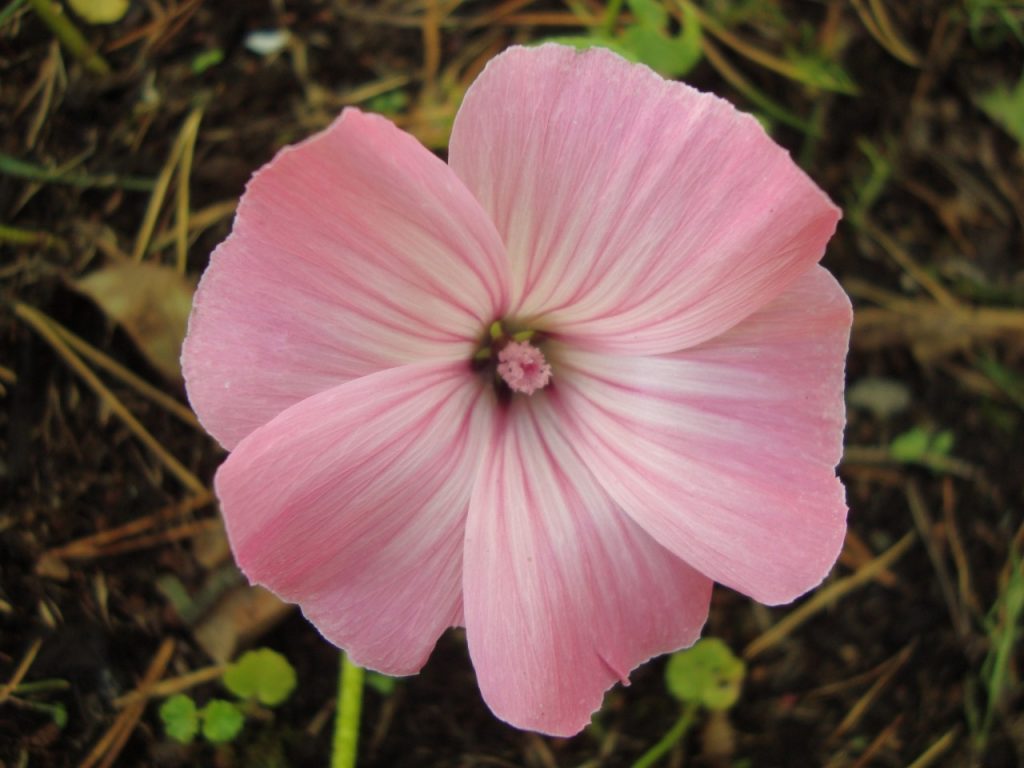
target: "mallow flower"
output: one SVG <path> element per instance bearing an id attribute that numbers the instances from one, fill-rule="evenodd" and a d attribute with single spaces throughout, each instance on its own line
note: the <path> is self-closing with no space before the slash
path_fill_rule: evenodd
<path id="1" fill-rule="evenodd" d="M 447 627 L 463 626 L 483 697 L 496 716 L 518 727 L 564 736 L 579 732 L 611 686 L 648 658 L 695 642 L 707 617 L 712 581 L 768 604 L 787 603 L 819 583 L 834 565 L 844 537 L 847 508 L 835 467 L 841 455 L 844 370 L 852 308 L 837 281 L 818 264 L 841 212 L 755 121 L 721 100 L 598 49 L 583 52 L 550 44 L 509 50 L 493 59 L 468 91 L 452 130 L 448 165 L 384 118 L 348 108 L 328 129 L 281 153 L 252 179 L 240 203 L 232 234 L 214 253 L 197 292 L 182 360 L 190 399 L 205 428 L 231 453 L 214 480 L 235 558 L 250 580 L 297 604 L 323 635 L 361 665 L 393 675 L 415 674 Z"/>

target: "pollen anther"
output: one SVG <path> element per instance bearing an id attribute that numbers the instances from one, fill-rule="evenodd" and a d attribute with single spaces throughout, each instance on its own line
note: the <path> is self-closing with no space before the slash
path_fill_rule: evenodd
<path id="1" fill-rule="evenodd" d="M 552 371 L 541 350 L 527 342 L 511 341 L 502 348 L 498 356 L 497 372 L 512 391 L 529 395 L 546 386 L 550 382 Z"/>

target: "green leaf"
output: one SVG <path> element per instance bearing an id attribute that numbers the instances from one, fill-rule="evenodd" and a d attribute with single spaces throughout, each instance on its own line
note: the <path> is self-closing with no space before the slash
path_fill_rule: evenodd
<path id="1" fill-rule="evenodd" d="M 166 734 L 171 738 L 183 744 L 191 743 L 199 729 L 199 718 L 195 702 L 188 696 L 184 694 L 177 694 L 165 700 L 159 708 L 159 715 L 163 723 Z"/>
<path id="2" fill-rule="evenodd" d="M 716 638 L 700 639 L 693 647 L 676 653 L 670 658 L 666 670 L 666 684 L 671 694 L 684 703 L 696 704 L 710 710 L 719 711 L 728 709 L 734 705 L 739 697 L 745 672 L 745 663 L 735 656 L 724 642 Z"/>
<path id="3" fill-rule="evenodd" d="M 989 117 L 1009 134 L 1020 144 L 1024 147 L 1024 75 L 1012 90 L 1005 85 L 1000 85 L 977 98 L 977 102 L 980 107 Z"/>
<path id="4" fill-rule="evenodd" d="M 245 653 L 239 660 L 229 666 L 224 675 L 223 681 L 228 690 L 243 699 L 256 698 L 262 705 L 275 706 L 286 700 L 296 686 L 296 675 L 293 668 L 284 656 L 268 648 L 262 648 Z"/>
<path id="5" fill-rule="evenodd" d="M 225 55 L 223 50 L 219 48 L 213 48 L 201 52 L 193 58 L 190 66 L 193 74 L 200 74 L 217 65 L 223 62 Z"/>
<path id="6" fill-rule="evenodd" d="M 789 62 L 794 66 L 796 79 L 807 85 L 829 91 L 850 95 L 859 95 L 859 88 L 848 73 L 836 61 L 817 55 L 790 51 L 787 57 Z"/>
<path id="7" fill-rule="evenodd" d="M 943 457 L 948 455 L 952 449 L 954 441 L 952 431 L 946 430 L 937 434 L 925 427 L 917 426 L 899 435 L 893 439 L 889 447 L 889 453 L 892 459 L 905 463 L 928 463 L 931 458 L 938 456 Z"/>
<path id="8" fill-rule="evenodd" d="M 244 724 L 244 716 L 237 706 L 231 702 L 219 699 L 213 699 L 205 706 L 201 712 L 203 722 L 202 731 L 205 738 L 212 743 L 224 743 L 232 740 L 237 736 Z"/>
<path id="9" fill-rule="evenodd" d="M 537 41 L 537 45 L 548 42 L 553 42 L 569 46 L 581 51 L 596 47 L 606 48 L 633 62 L 640 61 L 633 51 L 614 39 L 603 35 L 595 34 L 593 35 L 567 36 L 560 36 L 547 38 Z"/>
<path id="10" fill-rule="evenodd" d="M 629 4 L 637 23 L 625 29 L 621 35 L 621 44 L 633 54 L 630 58 L 646 64 L 666 77 L 679 77 L 690 71 L 699 61 L 702 55 L 701 42 L 701 30 L 696 12 L 689 6 L 683 6 L 684 21 L 682 33 L 674 38 L 668 32 L 668 17 L 662 5 L 651 0 L 630 0 Z"/>

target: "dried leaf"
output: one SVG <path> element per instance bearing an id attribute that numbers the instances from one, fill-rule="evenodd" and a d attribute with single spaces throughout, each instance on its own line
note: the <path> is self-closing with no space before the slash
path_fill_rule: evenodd
<path id="1" fill-rule="evenodd" d="M 95 302 L 106 315 L 122 326 L 151 364 L 169 380 L 178 380 L 181 376 L 179 358 L 195 286 L 191 281 L 171 268 L 147 263 L 127 263 L 101 269 L 76 282 L 74 287 Z"/>

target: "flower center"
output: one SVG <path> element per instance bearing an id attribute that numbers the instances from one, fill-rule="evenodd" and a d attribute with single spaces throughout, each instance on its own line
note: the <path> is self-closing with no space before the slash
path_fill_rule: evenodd
<path id="1" fill-rule="evenodd" d="M 497 372 L 513 392 L 521 392 L 528 395 L 546 386 L 551 378 L 552 371 L 540 349 L 531 345 L 528 341 L 522 342 L 511 341 L 499 352 Z"/>
<path id="2" fill-rule="evenodd" d="M 496 321 L 489 328 L 487 341 L 474 356 L 474 367 L 488 371 L 494 378 L 494 383 L 499 395 L 510 396 L 513 392 L 531 395 L 549 384 L 552 377 L 552 370 L 541 349 L 535 345 L 538 340 L 538 333 L 530 330 L 507 334 L 500 321 Z"/>

